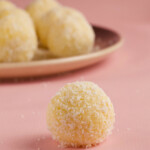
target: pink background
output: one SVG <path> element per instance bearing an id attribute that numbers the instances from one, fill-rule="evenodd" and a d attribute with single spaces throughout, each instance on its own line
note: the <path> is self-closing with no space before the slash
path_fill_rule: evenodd
<path id="1" fill-rule="evenodd" d="M 68 82 L 79 80 L 89 80 L 94 82 L 104 89 L 111 99 L 114 105 L 116 114 L 116 119 L 115 128 L 112 135 L 104 142 L 98 146 L 90 149 L 93 150 L 146 150 L 150 149 L 150 71 L 150 0 L 59 0 L 64 4 L 77 8 L 83 12 L 91 23 L 112 28 L 120 32 L 124 38 L 125 42 L 122 48 L 103 62 L 84 69 L 68 73 L 38 79 L 3 81 L 0 84 L 0 150 L 58 150 L 57 145 L 54 141 L 51 140 L 45 121 L 45 114 L 48 102 L 58 89 Z M 28 4 L 29 0 L 12 0 L 16 3 L 21 6 Z"/>

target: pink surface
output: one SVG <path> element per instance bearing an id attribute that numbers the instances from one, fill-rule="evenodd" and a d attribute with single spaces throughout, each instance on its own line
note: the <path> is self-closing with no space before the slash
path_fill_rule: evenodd
<path id="1" fill-rule="evenodd" d="M 112 135 L 104 142 L 98 146 L 90 149 L 93 150 L 146 150 L 150 149 L 150 90 L 150 13 L 150 1 L 148 0 L 102 0 L 62 0 L 61 3 L 77 8 L 83 12 L 91 22 L 100 25 L 113 28 L 121 32 L 125 40 L 124 46 L 117 52 L 102 63 L 80 70 L 60 75 L 40 79 L 21 81 L 17 82 L 16 80 L 13 82 L 5 81 L 0 84 L 0 150 L 58 150 L 57 144 L 51 140 L 46 124 L 45 118 L 45 114 L 48 102 L 58 89 L 68 82 L 79 80 L 90 80 L 100 85 L 110 97 L 114 105 L 116 114 L 116 119 L 115 128 Z M 16 0 L 12 0 L 22 6 L 30 1 Z"/>

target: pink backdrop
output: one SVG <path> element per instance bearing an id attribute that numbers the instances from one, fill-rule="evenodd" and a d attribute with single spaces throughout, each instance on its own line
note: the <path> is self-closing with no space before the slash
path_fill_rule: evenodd
<path id="1" fill-rule="evenodd" d="M 98 146 L 90 149 L 93 150 L 146 150 L 150 149 L 150 71 L 150 0 L 59 0 L 64 4 L 77 8 L 83 12 L 91 23 L 97 24 L 115 29 L 121 33 L 125 40 L 125 42 L 122 48 L 103 62 L 81 70 L 54 76 L 38 79 L 22 81 L 2 81 L 0 84 L 0 150 L 58 150 L 57 145 L 50 137 L 46 125 L 45 118 L 45 114 L 48 102 L 58 89 L 68 82 L 79 80 L 89 80 L 99 84 L 99 86 L 103 88 L 110 97 L 114 105 L 116 114 L 116 119 L 115 128 L 112 135 L 103 143 Z M 11 0 L 21 6 L 28 4 L 29 0 Z"/>

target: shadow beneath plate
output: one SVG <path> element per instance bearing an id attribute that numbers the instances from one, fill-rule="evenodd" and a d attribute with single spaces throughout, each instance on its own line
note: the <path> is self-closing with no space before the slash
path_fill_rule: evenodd
<path id="1" fill-rule="evenodd" d="M 2 78 L 0 79 L 0 83 L 1 85 L 8 84 L 19 84 L 23 83 L 26 84 L 31 83 L 35 83 L 43 81 L 43 82 L 50 81 L 54 81 L 58 80 L 57 81 L 62 79 L 72 77 L 77 75 L 78 74 L 83 74 L 81 73 L 87 74 L 85 73 L 91 72 L 98 69 L 98 67 L 101 67 L 101 69 L 111 62 L 111 57 L 110 59 L 106 59 L 98 63 L 79 69 L 67 72 L 56 74 L 43 76 L 33 77 L 16 78 Z"/>

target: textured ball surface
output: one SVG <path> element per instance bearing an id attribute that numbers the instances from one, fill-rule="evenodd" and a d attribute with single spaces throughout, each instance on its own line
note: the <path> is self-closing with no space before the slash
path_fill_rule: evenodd
<path id="1" fill-rule="evenodd" d="M 56 8 L 52 10 L 44 16 L 41 20 L 39 27 L 41 32 L 40 37 L 41 40 L 45 39 L 44 40 L 46 45 L 50 50 L 52 54 L 58 57 L 66 57 L 78 55 L 88 53 L 92 50 L 94 42 L 95 36 L 94 32 L 92 28 L 81 13 L 76 10 L 70 8 L 64 7 L 60 7 L 62 8 Z"/>
<path id="2" fill-rule="evenodd" d="M 108 96 L 104 92 L 104 91 L 95 84 L 91 82 L 73 82 L 75 83 L 70 83 L 64 86 L 51 100 L 48 107 L 47 116 L 47 121 L 48 127 L 52 135 L 55 140 L 59 141 L 62 146 L 73 147 L 90 147 L 99 143 L 103 141 L 111 132 L 115 119 L 115 115 L 113 106 Z"/>
<path id="3" fill-rule="evenodd" d="M 35 27 L 37 27 L 37 25 L 39 22 L 40 17 L 46 13 L 53 8 L 58 6 L 59 5 L 57 1 L 53 0 L 35 0 L 27 7 L 27 11 L 31 16 L 35 24 Z"/>
<path id="4" fill-rule="evenodd" d="M 5 0 L 0 0 L 0 11 L 5 9 L 9 9 L 14 8 L 16 7 L 10 2 Z"/>
<path id="5" fill-rule="evenodd" d="M 0 62 L 19 62 L 28 61 L 32 59 L 34 55 L 34 53 L 37 48 L 37 39 L 34 28 L 33 23 L 30 17 L 26 11 L 19 9 L 11 9 L 7 10 L 4 10 L 0 12 Z"/>

